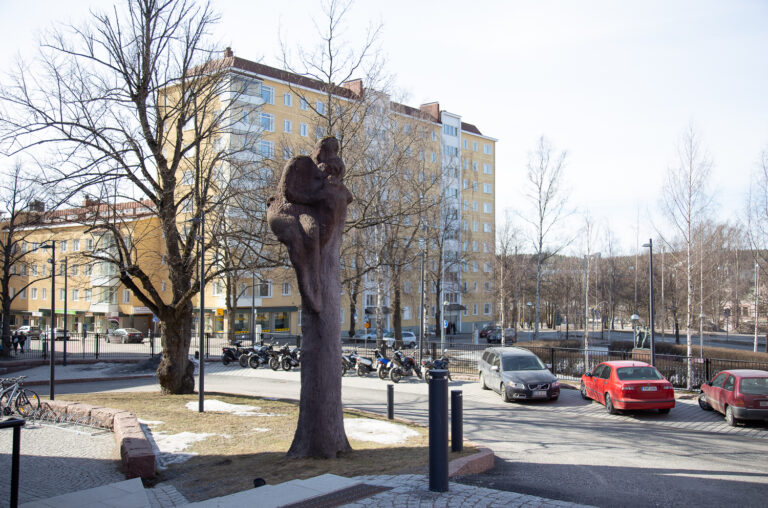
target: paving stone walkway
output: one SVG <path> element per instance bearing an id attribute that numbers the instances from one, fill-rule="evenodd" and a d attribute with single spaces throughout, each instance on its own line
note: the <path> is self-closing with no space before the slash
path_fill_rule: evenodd
<path id="1" fill-rule="evenodd" d="M 19 498 L 20 504 L 121 481 L 126 478 L 119 470 L 119 454 L 111 431 L 70 425 L 37 424 L 28 421 L 21 431 L 21 444 Z M 10 500 L 10 481 L 12 446 L 12 431 L 8 429 L 0 432 L 0 500 Z"/>

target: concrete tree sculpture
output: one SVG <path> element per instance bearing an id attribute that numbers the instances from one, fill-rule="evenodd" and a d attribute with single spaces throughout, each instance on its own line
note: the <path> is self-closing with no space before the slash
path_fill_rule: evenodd
<path id="1" fill-rule="evenodd" d="M 345 165 L 338 155 L 339 143 L 335 137 L 326 137 L 319 141 L 312 157 L 304 156 L 293 157 L 284 167 L 276 195 L 268 200 L 267 222 L 280 242 L 285 245 L 297 277 L 302 303 L 302 355 L 300 413 L 296 432 L 288 456 L 296 458 L 314 457 L 331 458 L 350 449 L 343 425 L 340 366 L 341 346 L 340 299 L 341 289 L 339 256 L 341 240 L 348 205 L 353 197 L 343 183 Z"/>

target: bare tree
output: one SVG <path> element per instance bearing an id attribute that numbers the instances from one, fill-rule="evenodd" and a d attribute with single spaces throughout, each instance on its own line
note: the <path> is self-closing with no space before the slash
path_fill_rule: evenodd
<path id="1" fill-rule="evenodd" d="M 201 235 L 201 229 L 216 233 L 222 220 L 235 166 L 227 164 L 234 152 L 250 150 L 246 142 L 236 147 L 216 142 L 230 133 L 234 104 L 238 94 L 225 61 L 216 59 L 206 40 L 218 18 L 208 5 L 199 6 L 188 0 L 130 0 L 123 9 L 105 13 L 95 12 L 87 25 L 54 31 L 42 42 L 40 66 L 31 70 L 21 65 L 11 84 L 3 88 L 0 97 L 5 105 L 3 141 L 7 150 L 22 150 L 37 146 L 50 146 L 54 157 L 48 167 L 47 179 L 71 198 L 86 190 L 100 196 L 103 202 L 87 209 L 85 221 L 92 233 L 102 237 L 101 247 L 91 254 L 92 261 L 116 266 L 116 278 L 161 320 L 162 358 L 157 374 L 163 393 L 191 393 L 194 388 L 193 367 L 188 358 L 192 319 L 192 298 L 199 292 L 199 240 L 210 246 L 213 235 Z M 125 215 L 129 208 L 159 221 L 159 230 Z M 167 270 L 171 297 L 162 295 L 160 270 Z M 212 264 L 205 280 L 212 280 L 222 273 L 220 265 Z M 146 250 L 150 241 L 163 248 Z M 146 257 L 139 262 L 139 252 Z"/>
<path id="2" fill-rule="evenodd" d="M 693 297 L 693 273 L 694 265 L 693 252 L 696 242 L 695 236 L 698 224 L 702 221 L 710 199 L 707 193 L 706 188 L 712 164 L 710 159 L 701 145 L 700 137 L 693 126 L 689 126 L 683 133 L 678 144 L 678 164 L 667 171 L 667 180 L 664 188 L 663 201 L 664 210 L 676 233 L 681 237 L 685 250 L 686 281 L 687 285 L 686 322 L 686 339 L 688 362 L 687 389 L 691 389 L 693 381 L 692 351 Z"/>
<path id="3" fill-rule="evenodd" d="M 12 302 L 32 284 L 40 279 L 27 262 L 26 257 L 30 252 L 27 237 L 43 223 L 44 204 L 41 200 L 40 188 L 22 177 L 24 171 L 21 163 L 16 163 L 9 171 L 1 175 L 0 194 L 0 247 L 0 309 L 2 321 L 0 325 L 0 333 L 2 333 L 2 356 L 10 356 L 11 347 L 10 326 L 10 315 Z"/>
<path id="4" fill-rule="evenodd" d="M 768 280 L 768 148 L 761 153 L 759 163 L 754 176 L 750 181 L 750 186 L 747 209 L 747 235 L 754 259 L 756 271 L 761 273 L 755 276 L 757 280 Z M 755 308 L 755 328 L 753 350 L 757 352 L 758 308 Z M 754 290 L 755 294 L 759 294 L 759 290 L 756 286 Z M 759 301 L 755 297 L 756 307 L 759 307 Z M 768 338 L 765 345 L 768 352 Z"/>
<path id="5" fill-rule="evenodd" d="M 538 141 L 535 150 L 528 155 L 526 196 L 531 210 L 531 215 L 521 214 L 522 219 L 527 222 L 532 230 L 532 239 L 536 260 L 536 291 L 534 339 L 537 338 L 540 318 L 541 292 L 542 269 L 547 260 L 560 251 L 568 243 L 557 238 L 556 228 L 564 217 L 570 213 L 567 207 L 567 196 L 563 187 L 563 173 L 566 155 L 565 151 L 557 153 L 554 146 L 542 135 Z"/>

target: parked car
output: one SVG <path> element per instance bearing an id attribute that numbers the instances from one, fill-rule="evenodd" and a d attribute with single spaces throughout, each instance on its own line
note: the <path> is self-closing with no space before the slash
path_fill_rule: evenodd
<path id="1" fill-rule="evenodd" d="M 41 331 L 39 327 L 35 326 L 24 325 L 20 327 L 15 332 L 20 335 L 25 335 L 29 339 L 40 339 Z"/>
<path id="2" fill-rule="evenodd" d="M 732 426 L 736 426 L 740 420 L 763 420 L 768 422 L 768 371 L 740 369 L 721 371 L 709 382 L 702 384 L 698 402 L 700 407 L 705 410 L 715 410 L 725 415 L 726 422 Z"/>
<path id="3" fill-rule="evenodd" d="M 656 368 L 644 362 L 628 360 L 630 361 L 611 361 L 600 363 L 590 372 L 585 373 L 581 379 L 581 396 L 586 400 L 592 399 L 604 404 L 609 414 L 616 414 L 618 410 L 657 410 L 662 414 L 669 413 L 670 409 L 675 407 L 675 399 L 673 386 Z"/>
<path id="4" fill-rule="evenodd" d="M 409 331 L 402 331 L 402 340 L 404 347 L 411 348 L 415 348 L 418 342 L 418 339 L 414 333 Z M 388 333 L 384 334 L 383 339 L 387 347 L 393 347 L 395 341 L 395 337 L 393 331 Z"/>
<path id="5" fill-rule="evenodd" d="M 57 328 L 55 336 L 55 340 L 59 341 L 60 340 L 70 340 L 69 332 L 63 329 Z M 50 328 L 45 330 L 40 333 L 40 337 L 44 340 L 48 340 L 51 333 Z"/>
<path id="6" fill-rule="evenodd" d="M 483 389 L 491 389 L 498 392 L 505 403 L 513 400 L 542 399 L 557 400 L 560 393 L 560 386 L 558 380 L 544 363 L 533 353 L 525 349 L 517 347 L 499 348 L 486 348 L 478 364 L 479 381 Z"/>
<path id="7" fill-rule="evenodd" d="M 501 344 L 502 340 L 502 333 L 500 328 L 497 328 L 490 331 L 486 336 L 486 340 L 488 344 L 494 343 Z"/>
<path id="8" fill-rule="evenodd" d="M 119 329 L 110 330 L 107 335 L 106 340 L 109 343 L 143 343 L 143 333 L 134 328 L 117 328 Z"/>
<path id="9" fill-rule="evenodd" d="M 479 337 L 482 338 L 487 338 L 487 337 L 494 329 L 498 328 L 500 328 L 495 325 L 485 325 L 479 332 Z"/>

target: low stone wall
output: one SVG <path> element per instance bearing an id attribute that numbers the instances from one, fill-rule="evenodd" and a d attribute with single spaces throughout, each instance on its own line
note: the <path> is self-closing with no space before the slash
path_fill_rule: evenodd
<path id="1" fill-rule="evenodd" d="M 146 438 L 135 415 L 128 411 L 102 407 L 96 407 L 79 403 L 57 400 L 41 402 L 41 408 L 53 411 L 60 415 L 67 416 L 73 416 L 79 419 L 89 419 L 94 420 L 104 427 L 109 428 L 113 431 L 116 443 L 120 450 L 121 459 L 125 475 L 128 479 L 137 477 L 148 479 L 155 476 L 155 454 L 150 443 Z"/>
<path id="2" fill-rule="evenodd" d="M 478 452 L 472 455 L 452 460 L 449 464 L 449 477 L 464 475 L 468 475 L 484 473 L 494 467 L 494 454 L 491 449 L 484 447 L 473 445 L 477 447 Z"/>

